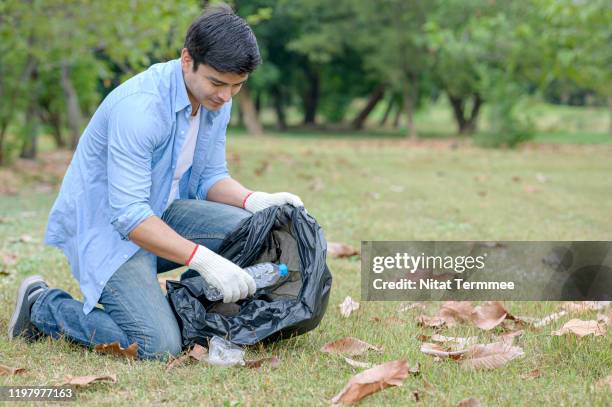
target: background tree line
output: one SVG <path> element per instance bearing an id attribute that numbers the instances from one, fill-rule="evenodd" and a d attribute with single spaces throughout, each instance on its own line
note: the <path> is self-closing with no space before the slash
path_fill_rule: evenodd
<path id="1" fill-rule="evenodd" d="M 301 126 L 334 126 L 359 130 L 366 125 L 397 127 L 402 119 L 407 137 L 418 137 L 414 119 L 416 109 L 435 98 L 448 98 L 459 135 L 469 136 L 477 130 L 483 106 L 487 105 L 493 127 L 488 142 L 492 145 L 514 145 L 530 137 L 530 122 L 515 109 L 525 97 L 536 94 L 556 103 L 607 105 L 612 110 L 611 70 L 612 62 L 612 4 L 604 0 L 524 0 L 513 2 L 489 0 L 334 0 L 237 0 L 229 3 L 252 25 L 257 37 L 264 62 L 238 96 L 237 113 L 250 134 L 262 134 L 261 114 L 264 109 L 273 110 L 277 129 L 284 130 L 299 124 L 288 120 L 288 109 L 299 112 Z M 0 164 L 14 157 L 35 158 L 39 134 L 50 134 L 58 147 L 74 148 L 87 120 L 104 96 L 122 81 L 156 62 L 177 58 L 189 23 L 200 13 L 206 1 L 185 1 L 178 4 L 159 0 L 124 1 L 116 0 L 0 0 Z M 367 120 L 380 103 L 385 113 L 374 123 Z M 356 113 L 349 108 L 359 101 Z"/>

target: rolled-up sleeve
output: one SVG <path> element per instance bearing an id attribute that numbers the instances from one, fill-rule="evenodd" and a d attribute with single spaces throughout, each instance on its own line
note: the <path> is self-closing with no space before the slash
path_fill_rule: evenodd
<path id="1" fill-rule="evenodd" d="M 150 204 L 150 194 L 152 182 L 152 155 L 161 135 L 162 127 L 160 123 L 158 112 L 150 96 L 140 94 L 127 97 L 117 104 L 110 112 L 108 134 L 108 179 L 109 201 L 111 212 L 111 223 L 124 241 L 129 239 L 129 233 L 143 221 L 154 214 Z"/>
<path id="2" fill-rule="evenodd" d="M 215 139 L 209 162 L 207 164 L 200 178 L 196 195 L 197 199 L 206 200 L 210 188 L 219 181 L 226 178 L 230 178 L 226 158 L 226 130 L 229 122 L 231 105 L 226 110 L 223 119 L 223 124 L 215 135 Z"/>

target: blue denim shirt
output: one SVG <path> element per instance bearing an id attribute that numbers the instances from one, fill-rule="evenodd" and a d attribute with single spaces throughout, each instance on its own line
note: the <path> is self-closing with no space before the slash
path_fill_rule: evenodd
<path id="1" fill-rule="evenodd" d="M 128 235 L 134 228 L 150 216 L 160 216 L 167 205 L 174 171 L 181 148 L 186 138 L 191 107 L 184 82 L 179 59 L 164 63 L 156 64 L 117 87 L 103 100 L 84 131 L 63 180 L 59 194 L 50 212 L 44 241 L 63 250 L 85 298 L 83 311 L 86 315 L 95 307 L 106 283 L 116 270 L 140 248 L 128 239 Z M 200 106 L 200 126 L 192 165 L 179 182 L 179 198 L 206 199 L 208 191 L 217 181 L 229 177 L 225 154 L 226 128 L 230 117 L 231 101 L 214 113 Z"/>

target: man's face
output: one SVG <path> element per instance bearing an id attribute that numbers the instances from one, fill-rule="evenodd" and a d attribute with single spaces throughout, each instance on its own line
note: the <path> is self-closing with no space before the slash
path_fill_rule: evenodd
<path id="1" fill-rule="evenodd" d="M 191 103 L 199 103 L 204 106 L 207 110 L 212 111 L 218 110 L 236 94 L 240 91 L 242 85 L 247 79 L 249 74 L 222 73 L 217 71 L 209 65 L 199 64 L 197 70 L 193 72 L 193 60 L 186 49 L 182 49 L 181 60 L 183 75 Z"/>

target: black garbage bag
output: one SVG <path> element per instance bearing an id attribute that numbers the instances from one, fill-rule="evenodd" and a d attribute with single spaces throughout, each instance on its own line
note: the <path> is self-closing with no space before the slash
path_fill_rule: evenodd
<path id="1" fill-rule="evenodd" d="M 221 301 L 211 302 L 203 294 L 204 280 L 197 272 L 190 270 L 183 274 L 180 281 L 166 281 L 168 299 L 179 323 L 184 348 L 196 343 L 206 346 L 210 337 L 220 336 L 238 345 L 251 345 L 262 341 L 266 342 L 278 340 L 305 333 L 318 326 L 326 310 L 332 282 L 332 276 L 326 264 L 327 244 L 320 226 L 303 208 L 296 208 L 288 204 L 264 209 L 243 220 L 234 231 L 227 236 L 220 246 L 219 254 L 244 268 L 257 263 L 270 262 L 287 264 L 290 273 L 272 286 L 260 289 L 252 296 L 233 304 L 225 304 Z"/>

